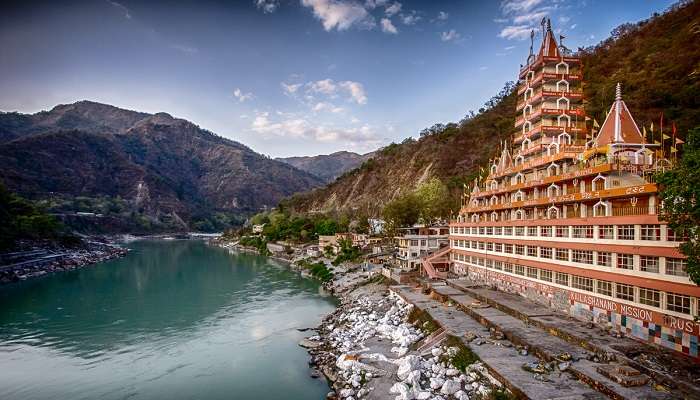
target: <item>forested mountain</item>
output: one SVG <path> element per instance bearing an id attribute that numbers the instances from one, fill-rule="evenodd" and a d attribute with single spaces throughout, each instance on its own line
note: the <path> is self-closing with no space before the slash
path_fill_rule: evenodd
<path id="1" fill-rule="evenodd" d="M 362 154 L 346 151 L 339 151 L 327 155 L 307 156 L 296 157 L 276 158 L 276 160 L 284 162 L 304 171 L 308 172 L 322 179 L 328 184 L 344 173 L 359 166 L 365 161 L 372 157 L 373 153 Z"/>
<path id="2" fill-rule="evenodd" d="M 649 126 L 653 121 L 658 135 L 661 112 L 664 112 L 665 132 L 670 132 L 672 121 L 676 125 L 679 137 L 683 137 L 688 130 L 700 123 L 700 1 L 678 3 L 664 13 L 637 23 L 626 24 L 615 29 L 610 37 L 594 47 L 578 50 L 583 58 L 587 114 L 601 123 L 609 106 L 614 99 L 615 83 L 622 82 L 624 100 L 640 125 Z M 343 212 L 354 213 L 359 210 L 370 215 L 379 215 L 384 206 L 398 195 L 412 190 L 433 177 L 439 178 L 447 185 L 456 202 L 464 183 L 472 180 L 491 157 L 496 157 L 501 141 L 510 140 L 514 127 L 516 101 L 513 84 L 509 83 L 476 113 L 471 112 L 458 123 L 438 124 L 423 131 L 417 140 L 409 138 L 398 144 L 392 144 L 380 150 L 360 167 L 347 173 L 326 187 L 287 199 L 281 203 L 284 208 L 303 212 L 308 211 Z M 513 77 L 517 76 L 518 65 L 513 65 Z"/>
<path id="3" fill-rule="evenodd" d="M 284 163 L 270 159 L 237 142 L 220 137 L 189 122 L 163 113 L 149 114 L 126 110 L 104 104 L 82 101 L 77 103 L 57 106 L 51 110 L 30 115 L 15 113 L 0 113 L 0 180 L 11 190 L 29 198 L 42 201 L 51 212 L 74 216 L 79 212 L 102 214 L 105 219 L 92 221 L 88 229 L 143 231 L 183 229 L 221 229 L 264 207 L 274 206 L 283 197 L 321 185 L 321 179 Z"/>

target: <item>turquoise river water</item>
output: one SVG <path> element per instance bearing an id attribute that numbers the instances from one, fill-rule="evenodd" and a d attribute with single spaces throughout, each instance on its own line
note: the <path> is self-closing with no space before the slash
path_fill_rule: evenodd
<path id="1" fill-rule="evenodd" d="M 235 254 L 199 241 L 138 241 L 128 245 L 132 250 L 126 257 L 78 270 L 0 287 L 0 400 L 63 399 L 322 399 L 328 391 L 325 382 L 309 378 L 308 354 L 296 344 L 307 334 L 296 329 L 314 326 L 335 307 L 334 299 L 324 294 L 318 283 L 304 278 L 269 259 L 249 254 Z"/>

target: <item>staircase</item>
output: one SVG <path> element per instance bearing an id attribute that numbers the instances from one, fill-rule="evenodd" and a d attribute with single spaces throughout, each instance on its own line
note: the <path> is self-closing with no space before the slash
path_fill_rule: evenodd
<path id="1" fill-rule="evenodd" d="M 442 248 L 431 254 L 423 258 L 422 259 L 422 265 L 426 273 L 430 279 L 447 279 L 447 272 L 442 272 L 436 270 L 433 264 L 435 262 L 443 256 L 449 253 L 450 249 L 449 246 Z"/>

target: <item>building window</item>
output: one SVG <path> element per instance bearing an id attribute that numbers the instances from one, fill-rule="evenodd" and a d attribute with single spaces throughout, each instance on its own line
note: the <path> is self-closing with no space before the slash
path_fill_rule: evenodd
<path id="1" fill-rule="evenodd" d="M 513 253 L 513 245 L 511 244 L 504 244 L 504 253 L 511 254 Z"/>
<path id="2" fill-rule="evenodd" d="M 569 237 L 569 227 L 567 226 L 557 226 L 556 229 L 556 237 Z"/>
<path id="3" fill-rule="evenodd" d="M 495 261 L 494 264 L 494 268 L 497 270 L 502 270 L 503 268 L 503 262 L 501 261 Z"/>
<path id="4" fill-rule="evenodd" d="M 550 226 L 542 226 L 540 230 L 540 235 L 543 237 L 551 237 L 552 235 L 552 227 Z"/>
<path id="5" fill-rule="evenodd" d="M 543 269 L 541 270 L 540 271 L 540 280 L 551 282 L 552 280 L 552 271 Z"/>
<path id="6" fill-rule="evenodd" d="M 678 241 L 676 242 L 684 241 L 688 241 L 689 239 L 687 234 L 682 232 L 677 232 L 670 228 L 670 227 L 666 226 L 667 232 L 667 240 L 670 241 Z"/>
<path id="7" fill-rule="evenodd" d="M 613 239 L 614 237 L 614 226 L 599 226 L 599 239 Z"/>
<path id="8" fill-rule="evenodd" d="M 513 264 L 509 263 L 504 263 L 504 271 L 509 273 L 513 273 Z"/>
<path id="9" fill-rule="evenodd" d="M 555 279 L 555 283 L 565 286 L 569 286 L 569 274 L 560 272 L 556 272 Z"/>
<path id="10" fill-rule="evenodd" d="M 492 235 L 493 233 L 493 227 L 486 227 L 486 235 Z"/>
<path id="11" fill-rule="evenodd" d="M 494 246 L 494 251 L 499 253 L 503 251 L 503 244 L 501 243 L 495 243 Z"/>
<path id="12" fill-rule="evenodd" d="M 480 250 L 484 250 L 485 248 L 485 243 L 483 242 L 478 242 L 478 249 Z"/>
<path id="13" fill-rule="evenodd" d="M 634 225 L 619 225 L 617 228 L 617 239 L 620 240 L 634 240 Z"/>
<path id="14" fill-rule="evenodd" d="M 485 262 L 484 258 L 479 257 L 478 259 L 477 257 L 477 265 L 482 266 L 484 266 Z"/>
<path id="15" fill-rule="evenodd" d="M 524 250 L 524 245 L 515 245 L 515 254 L 520 255 L 524 255 L 525 249 Z"/>
<path id="16" fill-rule="evenodd" d="M 683 295 L 674 293 L 666 293 L 666 308 L 667 310 L 681 313 L 686 314 L 690 314 L 691 308 L 691 297 Z"/>
<path id="17" fill-rule="evenodd" d="M 537 247 L 535 246 L 529 245 L 531 246 L 527 246 L 527 255 L 533 257 L 537 257 Z"/>
<path id="18" fill-rule="evenodd" d="M 593 264 L 593 252 L 588 250 L 573 250 L 572 253 L 572 261 L 574 262 L 588 264 Z"/>
<path id="19" fill-rule="evenodd" d="M 629 254 L 618 254 L 617 257 L 617 268 L 624 269 L 632 270 L 634 266 L 634 260 L 633 255 Z"/>
<path id="20" fill-rule="evenodd" d="M 493 266 L 493 260 L 489 259 L 487 259 L 486 258 L 485 263 L 486 268 L 492 268 Z"/>
<path id="21" fill-rule="evenodd" d="M 562 261 L 569 261 L 569 250 L 567 249 L 561 249 L 557 248 L 556 251 L 556 259 Z"/>
<path id="22" fill-rule="evenodd" d="M 572 232 L 572 236 L 575 238 L 585 238 L 592 239 L 593 237 L 593 226 L 587 225 L 589 226 L 573 226 Z"/>
<path id="23" fill-rule="evenodd" d="M 512 236 L 513 232 L 513 227 L 507 226 L 508 227 L 504 227 L 504 233 L 502 233 L 506 236 Z"/>
<path id="24" fill-rule="evenodd" d="M 666 274 L 670 275 L 687 277 L 688 275 L 686 271 L 687 266 L 687 262 L 685 259 L 673 258 L 666 258 Z"/>
<path id="25" fill-rule="evenodd" d="M 651 289 L 643 288 L 639 288 L 639 302 L 643 304 L 655 307 L 660 307 L 661 302 L 660 299 L 661 298 L 660 291 Z"/>
<path id="26" fill-rule="evenodd" d="M 410 246 L 414 247 L 418 247 L 418 245 L 419 241 L 417 240 L 410 240 Z"/>
<path id="27" fill-rule="evenodd" d="M 597 293 L 607 296 L 612 296 L 612 282 L 603 280 L 598 280 L 597 283 Z"/>
<path id="28" fill-rule="evenodd" d="M 546 258 L 551 259 L 552 257 L 552 248 L 546 247 L 541 247 L 540 250 L 540 257 L 542 258 Z"/>
<path id="29" fill-rule="evenodd" d="M 625 300 L 634 301 L 634 288 L 633 286 L 620 283 L 616 283 L 616 290 L 615 297 Z"/>
<path id="30" fill-rule="evenodd" d="M 479 235 L 483 235 L 485 232 L 485 228 L 483 227 L 479 227 Z"/>
<path id="31" fill-rule="evenodd" d="M 486 244 L 486 250 L 489 251 L 493 251 L 493 244 L 494 243 L 488 242 Z"/>
<path id="32" fill-rule="evenodd" d="M 516 226 L 515 229 L 515 236 L 524 236 L 525 228 L 522 226 Z"/>
<path id="33" fill-rule="evenodd" d="M 521 265 L 515 265 L 515 274 L 522 275 L 524 275 L 524 267 Z"/>
<path id="34" fill-rule="evenodd" d="M 478 233 L 478 228 L 476 227 L 471 227 L 470 229 L 470 233 L 473 234 L 473 235 Z"/>
<path id="35" fill-rule="evenodd" d="M 538 269 L 536 268 L 531 267 L 527 267 L 527 276 L 531 278 L 537 279 L 538 273 Z"/>
<path id="36" fill-rule="evenodd" d="M 572 275 L 572 287 L 574 288 L 592 292 L 593 290 L 593 279 L 586 277 L 578 276 L 574 275 L 573 277 Z"/>
<path id="37" fill-rule="evenodd" d="M 640 256 L 640 270 L 644 272 L 657 273 L 659 272 L 659 258 L 654 256 Z"/>
<path id="38" fill-rule="evenodd" d="M 610 267 L 612 265 L 611 260 L 612 260 L 611 253 L 607 252 L 598 252 L 597 255 L 597 265 L 600 266 Z"/>
<path id="39" fill-rule="evenodd" d="M 530 236 L 534 237 L 538 236 L 537 231 L 537 227 L 535 226 L 531 226 L 529 227 L 528 228 L 528 236 Z"/>
<path id="40" fill-rule="evenodd" d="M 649 240 L 656 241 L 660 240 L 660 225 L 641 225 L 641 235 L 640 240 Z"/>
<path id="41" fill-rule="evenodd" d="M 494 235 L 502 235 L 502 227 L 494 227 Z"/>

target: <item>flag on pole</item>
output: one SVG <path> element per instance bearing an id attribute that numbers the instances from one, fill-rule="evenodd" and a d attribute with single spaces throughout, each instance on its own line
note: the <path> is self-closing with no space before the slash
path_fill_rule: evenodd
<path id="1" fill-rule="evenodd" d="M 643 126 L 643 137 L 646 141 L 647 137 L 647 133 L 646 128 L 647 127 Z"/>
<path id="2" fill-rule="evenodd" d="M 676 144 L 684 144 L 685 142 L 679 138 L 676 138 L 675 143 Z"/>
<path id="3" fill-rule="evenodd" d="M 665 134 L 662 133 L 662 139 L 665 141 L 669 139 L 671 139 L 671 137 L 669 135 Z"/>
<path id="4" fill-rule="evenodd" d="M 650 130 L 652 133 L 653 136 L 654 128 L 654 123 L 652 122 L 651 121 Z"/>
<path id="5" fill-rule="evenodd" d="M 600 126 L 595 118 L 593 121 L 593 127 L 595 128 L 599 128 Z"/>

